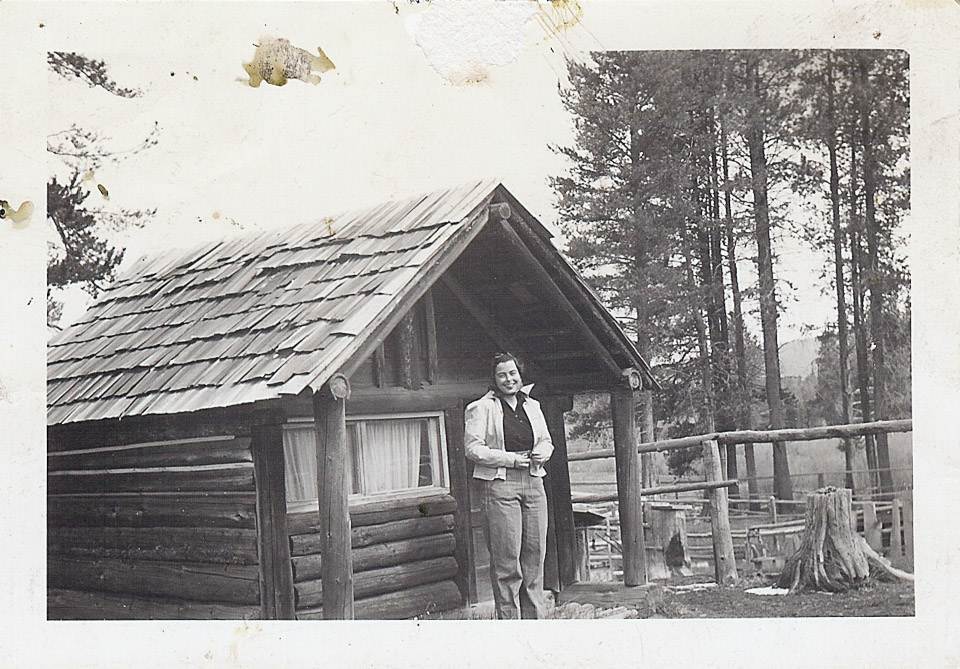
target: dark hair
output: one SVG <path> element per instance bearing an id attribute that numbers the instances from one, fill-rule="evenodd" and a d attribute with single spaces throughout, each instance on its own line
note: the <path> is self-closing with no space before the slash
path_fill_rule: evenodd
<path id="1" fill-rule="evenodd" d="M 516 364 L 517 368 L 522 376 L 524 368 L 523 364 L 516 356 L 509 352 L 498 352 L 493 357 L 491 367 L 491 376 L 495 378 L 497 365 L 507 362 L 512 361 Z"/>

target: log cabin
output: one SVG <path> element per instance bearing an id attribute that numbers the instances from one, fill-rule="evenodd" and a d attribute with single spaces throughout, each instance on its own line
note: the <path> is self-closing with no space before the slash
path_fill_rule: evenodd
<path id="1" fill-rule="evenodd" d="M 489 388 L 488 362 L 495 351 L 510 350 L 526 362 L 525 382 L 535 382 L 557 448 L 547 474 L 549 521 L 546 586 L 558 590 L 576 579 L 577 550 L 562 418 L 576 392 L 603 391 L 612 393 L 621 503 L 640 507 L 633 395 L 644 387 L 657 387 L 647 364 L 587 283 L 553 246 L 550 233 L 499 182 L 488 180 L 294 226 L 141 259 L 113 283 L 82 319 L 53 338 L 48 348 L 48 619 L 281 619 L 408 618 L 456 608 L 491 597 L 480 507 L 463 450 L 463 408 Z M 643 536 L 639 519 L 623 521 L 626 581 L 642 582 Z"/>

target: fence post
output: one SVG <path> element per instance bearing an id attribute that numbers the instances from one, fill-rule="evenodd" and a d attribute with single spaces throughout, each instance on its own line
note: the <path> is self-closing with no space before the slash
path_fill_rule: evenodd
<path id="1" fill-rule="evenodd" d="M 913 510 L 913 497 L 912 490 L 901 492 L 902 498 L 902 517 L 904 541 L 904 566 L 909 572 L 914 572 Z"/>
<path id="2" fill-rule="evenodd" d="M 738 579 L 729 517 L 727 493 L 726 488 L 711 488 L 709 492 L 711 521 L 717 583 L 724 585 L 736 583 Z M 713 440 L 703 441 L 704 470 L 707 482 L 718 482 L 723 480 L 723 474 L 718 443 Z"/>
<path id="3" fill-rule="evenodd" d="M 881 525 L 877 518 L 876 509 L 876 504 L 872 501 L 865 501 L 860 503 L 863 513 L 864 536 L 868 544 L 878 553 L 882 551 L 882 530 Z"/>
<path id="4" fill-rule="evenodd" d="M 891 521 L 892 525 L 891 529 L 890 550 L 889 558 L 895 566 L 901 567 L 903 563 L 903 549 L 901 532 L 902 530 L 902 509 L 900 499 L 895 496 L 892 501 L 891 512 Z"/>

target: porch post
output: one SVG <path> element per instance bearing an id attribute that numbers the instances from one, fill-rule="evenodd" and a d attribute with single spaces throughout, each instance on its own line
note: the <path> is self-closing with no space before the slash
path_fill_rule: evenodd
<path id="1" fill-rule="evenodd" d="M 545 416 L 554 445 L 554 453 L 545 466 L 547 473 L 547 490 L 551 498 L 553 515 L 552 524 L 554 532 L 559 584 L 561 588 L 577 581 L 577 540 L 572 506 L 570 480 L 564 422 L 564 412 L 572 410 L 572 397 L 568 396 L 548 397 L 543 403 Z"/>
<path id="2" fill-rule="evenodd" d="M 294 592 L 290 547 L 287 525 L 284 465 L 282 416 L 272 415 L 264 417 L 265 422 L 257 422 L 251 428 L 251 443 L 256 485 L 256 507 L 258 530 L 258 549 L 260 568 L 261 616 L 266 619 L 295 619 Z"/>
<path id="3" fill-rule="evenodd" d="M 323 587 L 323 619 L 354 619 L 352 552 L 351 554 L 351 528 L 348 501 L 350 486 L 346 463 L 348 462 L 345 415 L 345 401 L 351 391 L 346 376 L 337 374 L 313 395 L 313 403 L 317 450 L 317 471 L 321 544 L 321 576 Z"/>
<path id="4" fill-rule="evenodd" d="M 623 559 L 623 574 L 625 586 L 642 585 L 646 583 L 644 542 L 640 488 L 640 462 L 636 433 L 636 391 L 632 386 L 611 391 L 611 408 L 612 412 L 621 538 Z"/>

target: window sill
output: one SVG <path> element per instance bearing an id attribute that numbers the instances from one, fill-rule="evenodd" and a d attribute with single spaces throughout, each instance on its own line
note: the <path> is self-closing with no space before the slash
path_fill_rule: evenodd
<path id="1" fill-rule="evenodd" d="M 408 506 L 427 501 L 450 497 L 450 488 L 433 487 L 422 488 L 368 495 L 350 495 L 348 499 L 349 509 L 351 513 L 364 511 L 376 507 L 389 506 L 393 502 L 397 506 Z M 318 499 L 287 503 L 287 514 L 318 512 Z"/>

